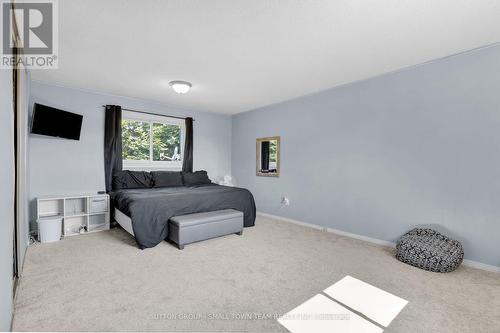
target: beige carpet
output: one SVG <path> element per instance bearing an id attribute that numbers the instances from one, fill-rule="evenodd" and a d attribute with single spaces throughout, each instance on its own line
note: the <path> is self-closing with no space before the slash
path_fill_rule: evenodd
<path id="1" fill-rule="evenodd" d="M 230 331 L 277 332 L 287 331 L 271 317 L 287 312 L 345 276 L 350 275 L 410 301 L 385 332 L 500 332 L 500 275 L 463 267 L 452 273 L 442 274 L 423 271 L 394 260 L 391 249 L 340 236 L 282 222 L 258 218 L 255 228 L 246 228 L 242 237 L 233 235 L 189 245 L 182 251 L 165 242 L 152 249 L 138 250 L 132 237 L 120 229 L 69 238 L 57 243 L 33 245 L 28 249 L 23 275 L 16 295 L 13 330 L 62 331 L 135 331 L 154 330 L 183 332 L 190 331 Z"/>

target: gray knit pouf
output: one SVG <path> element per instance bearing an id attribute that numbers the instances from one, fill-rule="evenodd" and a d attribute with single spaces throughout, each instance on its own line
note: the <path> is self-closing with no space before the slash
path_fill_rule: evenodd
<path id="1" fill-rule="evenodd" d="M 403 235 L 397 242 L 396 247 L 396 258 L 403 262 L 422 269 L 437 272 L 450 272 L 456 269 L 463 261 L 464 253 L 461 243 L 455 240 L 449 238 L 432 229 L 426 229 L 416 228 Z"/>

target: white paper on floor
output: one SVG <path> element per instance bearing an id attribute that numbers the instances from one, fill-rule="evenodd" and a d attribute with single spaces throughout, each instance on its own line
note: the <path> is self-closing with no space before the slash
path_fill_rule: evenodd
<path id="1" fill-rule="evenodd" d="M 313 332 L 322 333 L 380 333 L 384 330 L 323 295 L 318 294 L 300 305 L 278 319 L 278 322 L 293 333 L 309 333 Z"/>
<path id="2" fill-rule="evenodd" d="M 408 301 L 373 286 L 350 276 L 346 276 L 341 280 L 324 290 L 326 294 L 334 299 L 371 319 L 386 328 L 406 305 Z"/>

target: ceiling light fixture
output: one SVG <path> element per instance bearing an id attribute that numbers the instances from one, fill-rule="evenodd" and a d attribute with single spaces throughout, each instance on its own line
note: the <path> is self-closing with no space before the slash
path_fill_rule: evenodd
<path id="1" fill-rule="evenodd" d="M 184 81 L 177 80 L 175 81 L 171 81 L 169 84 L 176 93 L 180 94 L 184 94 L 188 92 L 192 86 L 192 84 L 188 82 Z"/>

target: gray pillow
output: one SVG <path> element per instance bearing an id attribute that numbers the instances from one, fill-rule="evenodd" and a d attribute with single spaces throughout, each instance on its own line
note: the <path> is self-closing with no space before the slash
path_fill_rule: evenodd
<path id="1" fill-rule="evenodd" d="M 128 189 L 147 188 L 151 188 L 153 185 L 153 178 L 149 172 L 141 171 L 136 171 L 124 170 L 115 172 L 113 176 L 113 180 L 112 184 L 113 190 Z"/>
<path id="2" fill-rule="evenodd" d="M 207 184 L 211 184 L 211 181 L 208 176 L 206 171 L 202 170 L 201 171 L 189 172 L 184 172 L 182 173 L 183 177 L 183 181 L 185 186 L 190 186 Z"/>
<path id="3" fill-rule="evenodd" d="M 153 180 L 153 187 L 157 188 L 162 187 L 170 187 L 183 186 L 182 173 L 179 171 L 152 171 L 151 173 Z"/>

